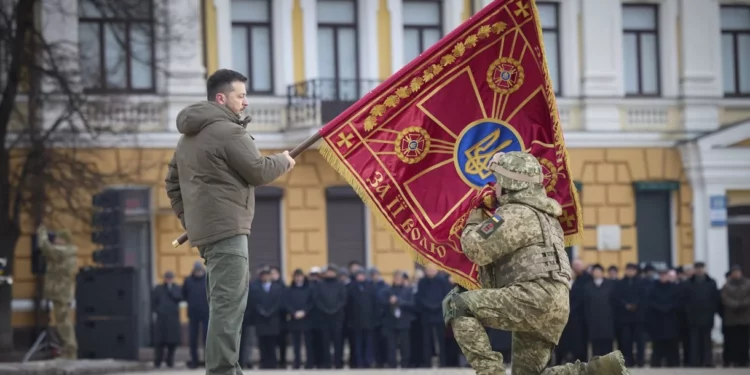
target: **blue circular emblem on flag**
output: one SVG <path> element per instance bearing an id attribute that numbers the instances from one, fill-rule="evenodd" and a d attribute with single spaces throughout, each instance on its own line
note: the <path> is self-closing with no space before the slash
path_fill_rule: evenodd
<path id="1" fill-rule="evenodd" d="M 490 182 L 495 182 L 494 176 L 488 168 L 488 164 L 494 154 L 501 152 L 524 151 L 524 146 L 521 137 L 513 127 L 506 123 L 501 122 L 495 119 L 484 119 L 468 125 L 459 136 L 455 149 L 454 162 L 456 168 L 463 181 L 476 189 L 480 189 Z"/>

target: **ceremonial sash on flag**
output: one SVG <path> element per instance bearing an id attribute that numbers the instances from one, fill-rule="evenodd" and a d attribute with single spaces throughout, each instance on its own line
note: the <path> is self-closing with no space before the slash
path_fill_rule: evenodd
<path id="1" fill-rule="evenodd" d="M 461 252 L 460 237 L 472 200 L 495 179 L 487 168 L 488 161 L 496 152 L 523 151 L 535 155 L 544 169 L 546 192 L 563 206 L 563 214 L 559 219 L 565 232 L 567 244 L 577 243 L 582 233 L 581 211 L 569 166 L 555 99 L 545 60 L 539 15 L 533 0 L 496 0 L 464 23 L 320 130 L 323 140 L 321 152 L 327 160 L 353 187 L 373 211 L 379 214 L 407 248 L 416 252 L 417 261 L 433 263 L 452 274 L 457 282 L 470 289 L 480 287 L 477 278 L 478 268 Z"/>

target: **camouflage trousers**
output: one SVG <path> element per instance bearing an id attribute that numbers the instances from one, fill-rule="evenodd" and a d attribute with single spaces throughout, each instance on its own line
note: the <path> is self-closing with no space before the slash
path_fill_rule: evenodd
<path id="1" fill-rule="evenodd" d="M 61 340 L 62 348 L 61 357 L 67 359 L 76 359 L 78 347 L 74 328 L 70 305 L 70 301 L 54 300 L 52 302 L 52 312 L 56 325 L 57 331 Z"/>
<path id="2" fill-rule="evenodd" d="M 493 352 L 484 326 L 512 332 L 512 375 L 554 375 L 585 374 L 585 364 L 578 363 L 546 368 L 554 348 L 567 322 L 569 311 L 569 289 L 562 283 L 552 280 L 541 279 L 533 281 L 520 283 L 497 289 L 483 289 L 464 292 L 461 295 L 467 303 L 471 316 L 458 317 L 451 322 L 456 340 L 469 363 L 478 375 L 492 375 L 505 374 L 502 353 Z"/>

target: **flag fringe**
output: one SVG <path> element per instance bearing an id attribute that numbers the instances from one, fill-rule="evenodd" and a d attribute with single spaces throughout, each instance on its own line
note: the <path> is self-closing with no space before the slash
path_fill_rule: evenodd
<path id="1" fill-rule="evenodd" d="M 405 240 L 401 236 L 388 222 L 381 210 L 369 196 L 355 176 L 348 169 L 342 162 L 334 151 L 330 147 L 327 143 L 322 142 L 319 148 L 319 152 L 322 156 L 337 173 L 343 177 L 345 181 L 349 184 L 370 210 L 375 213 L 376 220 L 389 230 L 395 239 L 398 245 L 411 255 L 414 260 L 421 265 L 425 266 L 430 263 L 434 264 L 439 268 L 452 275 L 456 283 L 469 290 L 477 289 L 479 287 L 464 276 L 443 267 L 424 256 L 417 251 Z"/>
<path id="2" fill-rule="evenodd" d="M 567 172 L 572 198 L 577 216 L 577 233 L 565 236 L 565 246 L 581 245 L 584 239 L 582 211 L 577 190 L 574 183 L 569 161 L 569 154 L 564 139 L 559 116 L 559 110 L 555 99 L 552 103 L 553 124 L 555 135 L 555 141 L 564 149 L 564 165 Z M 536 4 L 536 0 L 531 0 L 533 10 L 536 23 L 539 44 L 544 56 L 546 57 L 543 34 L 540 15 Z M 549 69 L 545 59 L 542 59 L 545 78 L 545 87 L 552 88 Z"/>

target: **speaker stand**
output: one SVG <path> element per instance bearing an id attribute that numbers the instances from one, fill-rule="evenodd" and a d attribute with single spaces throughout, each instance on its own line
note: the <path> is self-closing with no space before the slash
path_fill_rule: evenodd
<path id="1" fill-rule="evenodd" d="M 27 353 L 23 356 L 22 363 L 26 363 L 37 353 L 43 350 L 50 349 L 54 357 L 55 353 L 60 351 L 61 347 L 55 339 L 48 321 L 48 323 L 44 329 L 37 337 L 34 343 Z M 49 315 L 49 303 L 48 300 L 45 304 L 45 310 Z"/>

